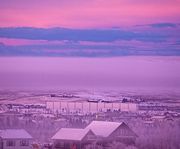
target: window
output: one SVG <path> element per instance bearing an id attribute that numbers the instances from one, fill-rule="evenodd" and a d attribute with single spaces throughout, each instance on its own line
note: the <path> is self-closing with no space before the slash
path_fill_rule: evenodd
<path id="1" fill-rule="evenodd" d="M 6 142 L 6 146 L 15 146 L 15 141 L 13 140 L 7 140 Z"/>
<path id="2" fill-rule="evenodd" d="M 87 140 L 94 140 L 95 139 L 94 135 L 89 134 L 85 137 L 87 137 Z"/>
<path id="3" fill-rule="evenodd" d="M 130 135 L 129 130 L 125 129 L 120 129 L 119 131 L 119 135 L 122 136 L 126 136 Z"/>
<path id="4" fill-rule="evenodd" d="M 20 146 L 29 146 L 29 141 L 27 140 L 21 140 L 20 142 Z"/>
<path id="5" fill-rule="evenodd" d="M 120 136 L 124 136 L 126 132 L 124 129 L 120 129 L 119 132 Z"/>

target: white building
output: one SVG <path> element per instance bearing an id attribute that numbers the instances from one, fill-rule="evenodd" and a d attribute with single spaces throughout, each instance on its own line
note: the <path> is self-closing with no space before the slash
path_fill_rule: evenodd
<path id="1" fill-rule="evenodd" d="M 28 132 L 23 129 L 6 129 L 4 130 L 0 130 L 0 149 L 30 149 L 31 147 L 32 141 L 32 137 Z"/>
<path id="2" fill-rule="evenodd" d="M 78 102 L 62 101 L 58 102 L 48 101 L 50 102 L 46 102 L 46 108 L 52 111 L 53 112 L 57 112 L 57 111 L 61 113 L 83 113 L 85 114 L 90 113 L 94 113 L 105 112 L 109 110 L 114 111 L 114 110 L 118 110 L 126 112 L 137 112 L 138 110 L 138 105 L 135 103 L 117 103 L 113 102 L 109 103 L 99 102 L 85 102 L 87 101 L 82 102 Z"/>

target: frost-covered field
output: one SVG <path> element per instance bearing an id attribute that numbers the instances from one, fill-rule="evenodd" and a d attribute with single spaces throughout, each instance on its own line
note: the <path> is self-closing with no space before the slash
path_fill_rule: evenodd
<path id="1" fill-rule="evenodd" d="M 5 104 L 10 103 L 39 104 L 44 104 L 48 101 L 81 101 L 95 101 L 114 102 L 122 102 L 123 98 L 127 98 L 129 102 L 138 102 L 142 101 L 149 102 L 153 102 L 174 103 L 180 103 L 180 91 L 178 90 L 159 90 L 159 92 L 156 90 L 152 90 L 150 91 L 142 89 L 137 90 L 129 89 L 124 90 L 120 89 L 118 90 L 105 90 L 101 91 L 83 90 L 55 90 L 51 91 L 33 90 L 30 91 L 26 90 L 25 91 L 17 90 L 11 91 L 13 90 L 1 90 L 0 93 L 0 103 Z"/>

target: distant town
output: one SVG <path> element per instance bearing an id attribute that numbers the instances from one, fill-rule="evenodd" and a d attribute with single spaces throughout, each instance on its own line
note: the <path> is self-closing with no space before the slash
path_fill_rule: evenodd
<path id="1" fill-rule="evenodd" d="M 156 95 L 152 96 L 144 95 L 139 95 L 132 93 L 121 94 L 117 92 L 101 92 L 77 91 L 45 92 L 7 91 L 0 91 L 0 149 L 26 149 L 30 148 L 37 149 L 121 149 L 160 149 L 158 148 L 167 149 L 176 149 L 180 148 L 180 144 L 179 140 L 180 136 L 180 99 L 176 96 L 169 96 L 161 97 Z"/>

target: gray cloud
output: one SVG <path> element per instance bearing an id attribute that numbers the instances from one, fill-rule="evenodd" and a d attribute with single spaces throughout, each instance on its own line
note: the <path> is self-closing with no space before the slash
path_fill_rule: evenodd
<path id="1" fill-rule="evenodd" d="M 119 40 L 127 40 L 125 41 L 134 40 L 150 42 L 160 42 L 165 41 L 169 37 L 164 34 L 152 32 L 144 31 L 140 32 L 136 32 L 124 30 L 116 29 L 77 29 L 57 28 L 46 28 L 48 29 L 42 28 L 18 27 L 14 28 L 8 27 L 10 28 L 0 28 L 0 37 L 7 38 L 23 39 L 40 40 L 51 40 L 49 41 L 55 40 L 59 40 L 78 41 L 82 41 L 103 42 L 111 42 Z"/>
<path id="2" fill-rule="evenodd" d="M 152 47 L 154 48 L 148 47 L 143 47 L 136 45 L 87 45 L 75 44 L 71 43 L 73 44 L 61 45 L 56 44 L 52 45 L 33 45 L 13 46 L 9 46 L 1 44 L 0 45 L 0 56 L 48 56 L 73 57 L 110 57 L 119 56 L 138 55 L 159 56 L 180 56 L 180 51 L 179 46 L 171 46 L 163 45 L 160 47 Z M 164 47 L 166 47 L 167 46 L 166 50 Z"/>
<path id="3" fill-rule="evenodd" d="M 148 25 L 155 28 L 164 28 L 168 27 L 172 28 L 176 28 L 178 25 L 174 23 L 157 23 L 153 24 Z"/>

